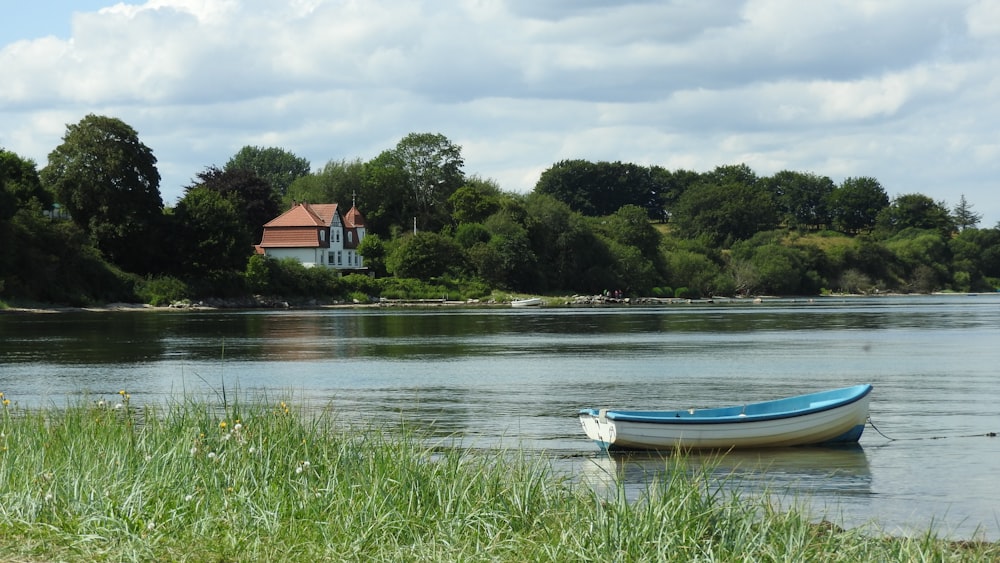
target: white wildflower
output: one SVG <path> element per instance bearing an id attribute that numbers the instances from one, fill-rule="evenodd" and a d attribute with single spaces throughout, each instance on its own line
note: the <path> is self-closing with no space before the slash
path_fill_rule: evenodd
<path id="1" fill-rule="evenodd" d="M 295 472 L 296 474 L 300 474 L 303 472 L 303 468 L 302 466 L 298 466 L 297 468 L 296 466 Z"/>
<path id="2" fill-rule="evenodd" d="M 215 452 L 209 452 L 207 456 L 210 459 L 215 459 L 217 456 Z"/>
<path id="3" fill-rule="evenodd" d="M 243 426 L 242 425 L 241 423 L 236 423 L 233 428 L 234 433 L 235 432 L 239 432 L 241 431 Z"/>
<path id="4" fill-rule="evenodd" d="M 53 500 L 54 496 L 51 492 L 47 492 L 44 498 L 45 502 L 49 502 Z"/>
<path id="5" fill-rule="evenodd" d="M 193 499 L 193 495 L 189 494 L 184 497 L 185 502 L 191 502 Z"/>
<path id="6" fill-rule="evenodd" d="M 117 403 L 114 408 L 117 410 L 118 410 L 122 409 L 124 405 L 121 403 Z"/>
<path id="7" fill-rule="evenodd" d="M 193 456 L 197 455 L 198 451 L 197 447 L 192 447 L 190 450 L 190 455 Z"/>
<path id="8" fill-rule="evenodd" d="M 147 530 L 151 531 L 155 529 L 155 522 L 151 521 L 147 524 Z"/>

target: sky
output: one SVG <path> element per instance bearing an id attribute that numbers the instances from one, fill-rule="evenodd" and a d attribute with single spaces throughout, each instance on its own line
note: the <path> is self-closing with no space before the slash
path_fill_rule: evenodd
<path id="1" fill-rule="evenodd" d="M 993 0 L 544 0 L 157 0 L 121 2 L 94 0 L 0 0 L 0 146 L 44 166 L 67 129 L 90 113 L 118 118 L 130 125 L 158 159 L 164 203 L 172 206 L 200 171 L 225 164 L 243 146 L 279 147 L 309 160 L 314 170 L 331 161 L 372 159 L 410 133 L 440 133 L 462 148 L 466 174 L 495 180 L 505 192 L 530 192 L 543 171 L 562 160 L 618 161 L 705 172 L 718 166 L 745 163 L 761 177 L 786 169 L 828 176 L 838 184 L 848 177 L 874 176 L 891 197 L 919 193 L 953 208 L 963 195 L 988 228 L 1000 223 L 1000 4 Z"/>

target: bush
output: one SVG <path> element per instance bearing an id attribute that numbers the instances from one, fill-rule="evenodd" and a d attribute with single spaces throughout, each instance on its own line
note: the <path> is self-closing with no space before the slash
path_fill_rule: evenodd
<path id="1" fill-rule="evenodd" d="M 680 287 L 675 290 L 674 295 L 676 298 L 689 299 L 695 299 L 700 298 L 700 295 L 696 289 L 685 287 Z"/>
<path id="2" fill-rule="evenodd" d="M 376 297 L 380 296 L 381 287 L 378 281 L 374 278 L 370 276 L 362 274 L 350 274 L 339 278 L 338 283 L 341 292 L 347 294 L 360 293 L 367 296 Z"/>
<path id="3" fill-rule="evenodd" d="M 168 276 L 162 276 L 160 277 L 148 277 L 137 282 L 135 291 L 138 296 L 143 302 L 153 306 L 164 306 L 174 302 L 182 300 L 189 297 L 189 288 L 184 282 L 176 278 Z"/>
<path id="4" fill-rule="evenodd" d="M 674 289 L 668 286 L 663 287 L 654 287 L 652 290 L 652 296 L 660 298 L 669 298 L 674 296 Z"/>

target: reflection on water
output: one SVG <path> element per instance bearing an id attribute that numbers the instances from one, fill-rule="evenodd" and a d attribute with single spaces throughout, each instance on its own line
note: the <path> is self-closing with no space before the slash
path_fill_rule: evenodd
<path id="1" fill-rule="evenodd" d="M 654 479 L 665 480 L 680 467 L 692 473 L 706 473 L 725 486 L 746 491 L 768 491 L 780 497 L 803 498 L 814 496 L 871 495 L 872 475 L 864 449 L 859 446 L 833 448 L 821 447 L 784 448 L 717 452 L 689 452 L 681 454 L 650 452 L 639 452 L 623 454 L 599 454 L 579 460 L 581 477 L 596 487 L 612 490 L 621 482 L 629 499 L 636 499 L 646 490 L 646 486 Z"/>
<path id="2" fill-rule="evenodd" d="M 908 298 L 785 300 L 637 308 L 338 310 L 295 311 L 0 314 L 0 390 L 22 406 L 62 404 L 85 393 L 112 395 L 124 387 L 136 402 L 164 401 L 186 393 L 214 397 L 221 385 L 254 396 L 291 398 L 303 408 L 325 409 L 346 421 L 380 425 L 406 424 L 470 447 L 518 447 L 551 455 L 559 468 L 600 484 L 603 476 L 622 475 L 631 494 L 668 467 L 661 457 L 603 457 L 583 434 L 575 414 L 583 407 L 658 409 L 716 406 L 764 400 L 861 383 L 873 383 L 871 418 L 894 443 L 867 429 L 858 450 L 798 449 L 731 453 L 719 459 L 692 455 L 691 462 L 749 490 L 767 490 L 810 499 L 811 505 L 839 512 L 848 526 L 876 519 L 892 532 L 920 531 L 933 523 L 943 535 L 1000 537 L 1000 490 L 993 475 L 1000 464 L 1000 439 L 958 438 L 1000 431 L 1000 388 L 995 377 L 1000 354 L 1000 296 Z"/>

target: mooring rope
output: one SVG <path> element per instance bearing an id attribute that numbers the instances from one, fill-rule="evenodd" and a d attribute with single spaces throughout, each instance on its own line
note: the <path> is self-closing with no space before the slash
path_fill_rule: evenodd
<path id="1" fill-rule="evenodd" d="M 875 424 L 869 415 L 867 419 L 868 424 L 879 434 L 884 438 L 890 441 L 903 441 L 926 440 L 933 440 L 953 438 L 987 437 L 997 437 L 997 432 L 988 432 L 981 434 L 974 434 L 950 436 L 931 436 L 923 437 L 901 438 L 892 438 L 881 431 Z"/>

